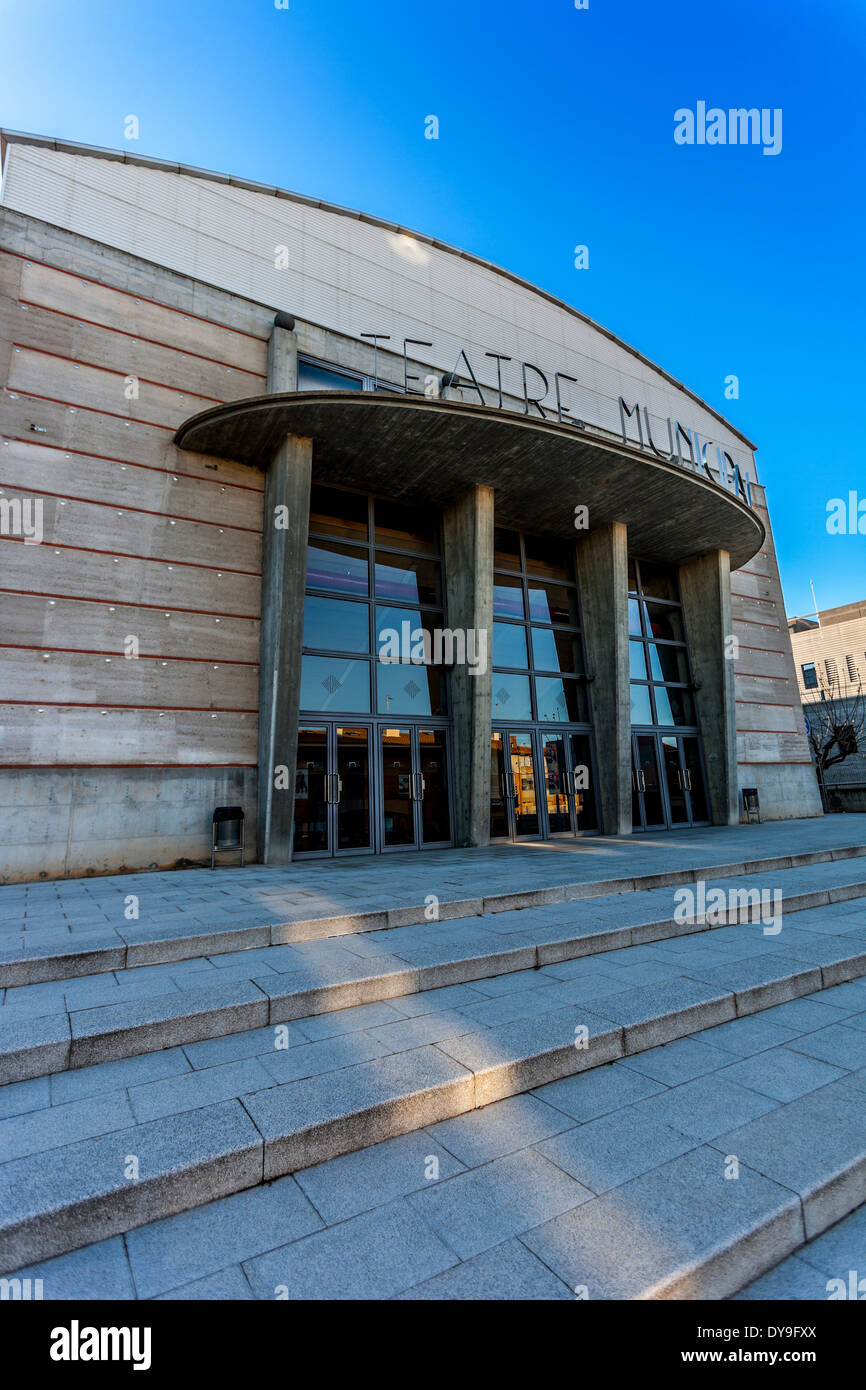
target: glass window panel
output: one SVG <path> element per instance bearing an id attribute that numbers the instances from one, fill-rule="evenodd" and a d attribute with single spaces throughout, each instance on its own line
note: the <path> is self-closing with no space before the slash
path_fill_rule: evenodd
<path id="1" fill-rule="evenodd" d="M 365 713 L 370 711 L 370 662 L 340 657 L 303 655 L 302 660 L 301 685 L 301 709 L 318 712 Z"/>
<path id="2" fill-rule="evenodd" d="M 648 647 L 652 678 L 659 681 L 688 683 L 689 677 L 685 648 L 649 643 Z"/>
<path id="3" fill-rule="evenodd" d="M 629 599 L 628 605 L 629 615 L 629 630 L 630 634 L 641 635 L 640 609 L 638 599 Z"/>
<path id="4" fill-rule="evenodd" d="M 644 643 L 632 640 L 630 644 L 630 675 L 632 679 L 641 680 L 647 680 L 647 674 Z"/>
<path id="5" fill-rule="evenodd" d="M 509 719 L 528 720 L 532 718 L 529 681 L 528 676 L 494 672 L 492 676 L 492 703 L 493 717 L 497 719 Z"/>
<path id="6" fill-rule="evenodd" d="M 442 615 L 440 611 L 378 606 L 376 610 L 376 638 L 374 651 L 378 655 L 385 649 L 386 656 L 392 651 L 396 633 L 400 656 L 411 660 L 413 647 L 417 654 L 423 640 L 426 660 L 432 659 L 435 629 L 442 629 Z M 409 624 L 407 629 L 402 624 Z"/>
<path id="7" fill-rule="evenodd" d="M 326 774 L 328 770 L 327 743 L 327 731 L 322 729 L 299 728 L 294 800 L 294 852 L 307 853 L 325 850 L 329 848 Z"/>
<path id="8" fill-rule="evenodd" d="M 306 583 L 308 587 L 325 589 L 347 594 L 366 597 L 368 593 L 368 552 L 336 543 L 329 543 L 322 541 L 311 541 L 308 546 Z"/>
<path id="9" fill-rule="evenodd" d="M 439 548 L 438 514 L 432 509 L 422 509 L 386 500 L 375 500 L 374 508 L 375 541 L 379 544 L 428 553 L 437 553 Z"/>
<path id="10" fill-rule="evenodd" d="M 377 597 L 422 605 L 436 605 L 440 602 L 439 565 L 427 559 L 403 557 L 376 552 L 375 579 Z"/>
<path id="11" fill-rule="evenodd" d="M 529 600 L 530 618 L 538 621 L 551 623 L 577 625 L 578 620 L 576 596 L 576 591 L 556 585 L 541 585 L 533 580 L 529 580 Z"/>
<path id="12" fill-rule="evenodd" d="M 299 358 L 298 363 L 298 391 L 329 390 L 361 390 L 363 386 L 363 378 L 312 364 Z"/>
<path id="13" fill-rule="evenodd" d="M 396 714 L 426 716 L 444 714 L 444 681 L 442 667 L 408 664 L 388 664 L 376 662 L 377 709 L 380 714 Z"/>
<path id="14" fill-rule="evenodd" d="M 630 593 L 635 593 L 637 589 L 636 567 L 634 559 L 630 557 L 628 559 L 628 589 Z"/>
<path id="15" fill-rule="evenodd" d="M 577 634 L 549 629 L 532 628 L 532 638 L 533 660 L 535 669 L 582 674 L 582 657 L 580 639 Z"/>
<path id="16" fill-rule="evenodd" d="M 649 686 L 632 684 L 630 689 L 631 705 L 631 725 L 648 725 L 653 723 L 652 710 L 649 691 Z"/>
<path id="17" fill-rule="evenodd" d="M 493 661 L 494 665 L 525 669 L 528 665 L 526 637 L 525 627 L 514 624 L 498 622 L 493 624 Z"/>
<path id="18" fill-rule="evenodd" d="M 575 792 L 575 810 L 577 814 L 578 830 L 598 829 L 598 823 L 592 772 L 591 744 L 589 736 L 572 734 L 571 737 Z"/>
<path id="19" fill-rule="evenodd" d="M 309 648 L 369 653 L 369 607 L 365 604 L 308 595 L 305 600 L 303 645 Z"/>
<path id="20" fill-rule="evenodd" d="M 314 484 L 311 489 L 310 506 L 310 530 L 366 542 L 368 531 L 368 502 L 366 496 Z"/>
<path id="21" fill-rule="evenodd" d="M 558 678 L 538 677 L 535 682 L 538 713 L 537 717 L 540 722 L 587 722 L 587 705 L 585 692 L 582 682 Z"/>
<path id="22" fill-rule="evenodd" d="M 666 599 L 676 602 L 680 599 L 677 588 L 677 572 L 673 566 L 645 561 L 641 561 L 639 565 L 642 591 L 645 596 Z"/>
<path id="23" fill-rule="evenodd" d="M 494 616 L 524 619 L 523 590 L 522 581 L 518 578 L 511 579 L 500 575 L 494 575 Z"/>
<path id="24" fill-rule="evenodd" d="M 519 571 L 521 567 L 519 536 L 517 532 L 497 527 L 494 530 L 494 567 Z"/>
<path id="25" fill-rule="evenodd" d="M 566 542 L 532 536 L 524 536 L 527 573 L 545 578 L 565 580 L 573 583 L 575 578 L 573 548 Z"/>
<path id="26" fill-rule="evenodd" d="M 370 805 L 369 738 L 367 729 L 337 728 L 337 772 L 342 784 L 337 811 L 337 840 L 339 848 L 367 848 L 370 844 Z"/>
<path id="27" fill-rule="evenodd" d="M 657 721 L 660 726 L 695 726 L 694 708 L 692 698 L 688 691 L 673 687 L 655 686 L 654 690 L 657 712 Z"/>
<path id="28" fill-rule="evenodd" d="M 648 626 L 648 634 L 659 638 L 684 642 L 684 634 L 680 609 L 647 602 L 646 607 Z"/>

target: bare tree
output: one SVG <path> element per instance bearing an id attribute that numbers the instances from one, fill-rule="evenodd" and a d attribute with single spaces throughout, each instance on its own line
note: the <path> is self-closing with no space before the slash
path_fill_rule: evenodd
<path id="1" fill-rule="evenodd" d="M 828 680 L 822 671 L 819 684 L 808 703 L 804 703 L 804 713 L 808 722 L 809 734 L 824 811 L 829 809 L 825 772 L 829 768 L 860 752 L 866 752 L 866 694 L 861 681 L 857 685 Z"/>

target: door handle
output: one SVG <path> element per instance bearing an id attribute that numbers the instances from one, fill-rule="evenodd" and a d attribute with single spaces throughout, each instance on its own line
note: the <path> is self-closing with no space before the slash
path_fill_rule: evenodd
<path id="1" fill-rule="evenodd" d="M 416 801 L 423 801 L 426 788 L 426 783 L 422 773 L 412 773 L 412 799 Z"/>
<path id="2" fill-rule="evenodd" d="M 691 773 L 687 768 L 684 772 L 686 790 L 691 791 L 692 789 Z"/>
<path id="3" fill-rule="evenodd" d="M 342 780 L 337 773 L 329 773 L 327 776 L 328 789 L 327 804 L 339 804 L 342 796 Z M 336 795 L 333 794 L 333 782 L 336 781 Z"/>

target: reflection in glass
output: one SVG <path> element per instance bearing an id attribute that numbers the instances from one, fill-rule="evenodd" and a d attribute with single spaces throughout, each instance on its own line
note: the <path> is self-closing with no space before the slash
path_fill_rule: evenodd
<path id="1" fill-rule="evenodd" d="M 679 746 L 678 739 L 671 737 L 662 737 L 661 742 L 671 819 L 672 824 L 681 824 L 688 821 L 688 812 L 685 793 L 685 782 L 680 765 Z"/>
<path id="2" fill-rule="evenodd" d="M 303 646 L 307 647 L 350 652 L 369 652 L 368 614 L 368 605 L 309 595 L 305 599 Z"/>
<path id="3" fill-rule="evenodd" d="M 508 817 L 506 771 L 505 765 L 502 734 L 494 730 L 492 734 L 490 776 L 490 834 L 492 839 L 510 836 L 510 829 Z"/>
<path id="4" fill-rule="evenodd" d="M 368 592 L 368 552 L 334 542 L 312 541 L 308 544 L 306 585 L 310 588 L 319 588 L 356 596 L 366 596 Z"/>
<path id="5" fill-rule="evenodd" d="M 548 828 L 551 834 L 571 833 L 573 829 L 569 804 L 568 785 L 568 775 L 564 736 L 555 734 L 542 734 L 541 743 Z"/>
<path id="6" fill-rule="evenodd" d="M 559 671 L 565 673 L 575 673 L 581 671 L 581 655 L 580 640 L 577 634 L 550 629 L 532 628 L 532 644 L 535 670 Z"/>
<path id="7" fill-rule="evenodd" d="M 396 635 L 401 656 L 412 657 L 413 653 L 420 656 L 423 646 L 424 660 L 431 660 L 435 652 L 434 634 L 436 629 L 442 627 L 442 611 L 390 606 L 377 606 L 375 612 L 376 634 L 375 651 L 378 656 L 384 651 L 387 656 Z M 447 654 L 443 644 L 443 655 Z"/>
<path id="8" fill-rule="evenodd" d="M 631 725 L 647 725 L 653 723 L 652 712 L 649 690 L 647 685 L 632 684 L 630 688 L 631 714 Z"/>
<path id="9" fill-rule="evenodd" d="M 648 644 L 652 675 L 654 680 L 687 684 L 689 679 L 685 648 L 670 646 L 662 644 Z"/>
<path id="10" fill-rule="evenodd" d="M 492 675 L 492 710 L 494 718 L 505 719 L 528 720 L 532 718 L 529 681 L 528 676 L 494 671 Z"/>
<path id="11" fill-rule="evenodd" d="M 528 664 L 525 628 L 514 624 L 497 622 L 493 626 L 493 662 L 498 666 L 526 669 Z"/>
<path id="12" fill-rule="evenodd" d="M 377 599 L 395 600 L 418 605 L 437 605 L 440 600 L 439 577 L 439 565 L 429 559 L 405 557 L 376 552 L 375 581 Z"/>
<path id="13" fill-rule="evenodd" d="M 419 768 L 423 784 L 423 796 L 421 804 L 422 834 L 422 843 L 434 843 L 449 840 L 451 836 L 447 778 L 446 735 L 444 730 L 420 730 L 418 734 L 418 746 Z"/>
<path id="14" fill-rule="evenodd" d="M 497 527 L 494 527 L 494 567 L 519 571 L 521 567 L 519 536 L 517 532 Z"/>
<path id="15" fill-rule="evenodd" d="M 685 641 L 680 611 L 676 608 L 649 602 L 646 606 L 648 625 L 648 633 L 654 637 L 681 642 Z"/>
<path id="16" fill-rule="evenodd" d="M 682 740 L 683 758 L 690 780 L 690 794 L 692 810 L 693 821 L 706 821 L 708 817 L 707 801 L 698 738 L 685 736 Z"/>
<path id="17" fill-rule="evenodd" d="M 370 661 L 349 660 L 343 657 L 302 655 L 300 707 L 305 710 L 322 712 L 331 711 L 343 713 L 366 713 L 370 711 Z"/>
<path id="18" fill-rule="evenodd" d="M 331 390 L 363 390 L 363 378 L 346 374 L 308 363 L 298 358 L 298 391 Z"/>
<path id="19" fill-rule="evenodd" d="M 645 648 L 642 642 L 632 640 L 629 644 L 630 660 L 630 675 L 632 679 L 641 680 L 647 680 L 647 673 L 645 655 Z"/>
<path id="20" fill-rule="evenodd" d="M 628 603 L 629 623 L 629 633 L 633 635 L 641 635 L 641 627 L 639 601 L 636 599 L 629 599 Z"/>
<path id="21" fill-rule="evenodd" d="M 327 758 L 327 733 L 325 729 L 303 728 L 299 728 L 294 797 L 294 824 L 293 847 L 295 853 L 310 853 L 328 850 L 328 819 L 326 786 Z"/>
<path id="22" fill-rule="evenodd" d="M 382 728 L 381 733 L 383 785 L 383 814 L 384 840 L 386 846 L 411 845 L 415 844 L 414 815 L 414 803 L 412 797 L 412 783 L 411 732 L 407 729 Z"/>
<path id="23" fill-rule="evenodd" d="M 585 692 L 582 683 L 577 680 L 547 677 L 537 677 L 535 681 L 536 697 L 538 712 L 537 717 L 540 722 L 587 722 L 587 716 Z"/>
<path id="24" fill-rule="evenodd" d="M 562 624 L 577 625 L 578 621 L 576 591 L 557 585 L 539 585 L 535 580 L 529 580 L 529 600 L 530 618 L 539 622 Z"/>
<path id="25" fill-rule="evenodd" d="M 416 715 L 421 717 L 444 714 L 444 681 L 442 667 L 408 664 L 390 664 L 377 661 L 375 667 L 377 690 L 377 709 L 380 714 Z"/>
<path id="26" fill-rule="evenodd" d="M 408 550 L 436 553 L 439 547 L 438 526 L 438 514 L 431 509 L 422 509 L 383 499 L 377 499 L 374 504 L 375 539 L 377 544 Z"/>
<path id="27" fill-rule="evenodd" d="M 310 497 L 310 530 L 367 542 L 368 506 L 367 497 L 363 495 L 313 484 Z"/>
<path id="28" fill-rule="evenodd" d="M 575 792 L 575 806 L 578 831 L 593 830 L 598 828 L 595 794 L 592 771 L 591 742 L 588 735 L 571 734 L 572 763 Z"/>
<path id="29" fill-rule="evenodd" d="M 531 738 L 528 732 L 524 734 L 509 734 L 510 769 L 512 781 L 514 825 L 516 836 L 538 835 L 539 821 L 536 797 L 536 781 Z"/>
<path id="30" fill-rule="evenodd" d="M 679 596 L 677 590 L 677 573 L 674 566 L 646 561 L 640 561 L 640 573 L 642 593 L 647 597 L 665 599 L 675 602 L 679 602 Z"/>
<path id="31" fill-rule="evenodd" d="M 573 583 L 575 578 L 573 549 L 566 543 L 547 538 L 542 538 L 526 535 L 524 539 L 526 558 L 526 569 L 529 574 L 554 580 L 564 580 Z"/>
<path id="32" fill-rule="evenodd" d="M 524 619 L 523 589 L 522 582 L 519 578 L 511 579 L 502 575 L 494 575 L 494 616 L 519 619 Z"/>
<path id="33" fill-rule="evenodd" d="M 637 750 L 637 766 L 643 774 L 644 789 L 642 793 L 642 798 L 647 825 L 659 825 L 665 822 L 664 808 L 656 753 L 655 738 L 651 735 L 638 735 L 635 739 Z M 640 825 L 639 808 L 633 824 Z"/>
<path id="34" fill-rule="evenodd" d="M 370 799 L 368 729 L 362 728 L 338 728 L 336 732 L 339 799 L 337 803 L 337 844 L 339 849 L 357 849 L 370 847 Z"/>
<path id="35" fill-rule="evenodd" d="M 662 725 L 695 726 L 695 721 L 693 702 L 689 692 L 680 688 L 668 686 L 655 686 L 654 690 L 657 710 L 657 724 Z"/>

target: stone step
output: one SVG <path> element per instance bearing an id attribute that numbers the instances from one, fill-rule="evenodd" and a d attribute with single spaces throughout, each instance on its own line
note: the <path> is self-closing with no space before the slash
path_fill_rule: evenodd
<path id="1" fill-rule="evenodd" d="M 577 962 L 545 968 L 554 983 L 533 986 L 509 1022 L 491 1022 L 497 1005 L 521 994 L 488 996 L 487 1025 L 478 1021 L 483 1005 L 459 1013 L 456 990 L 426 992 L 426 1005 L 451 1007 L 374 1025 L 367 1006 L 331 1018 L 355 1028 L 313 1043 L 302 1029 L 322 1027 L 323 1015 L 284 1027 L 302 1030 L 284 1049 L 269 1030 L 190 1046 L 183 1074 L 107 1093 L 97 1066 L 68 1076 L 89 1084 L 91 1098 L 40 1109 L 36 1097 L 7 1087 L 6 1097 L 31 1108 L 0 1126 L 0 1151 L 18 1154 L 0 1165 L 0 1273 L 60 1254 L 211 1200 L 464 1114 L 500 1100 L 616 1062 L 668 1043 L 866 975 L 866 953 L 845 955 L 842 939 L 814 935 L 810 960 L 770 951 L 684 972 L 678 966 L 650 984 L 621 988 L 646 963 L 647 947 L 627 948 L 616 962 Z M 701 1204 L 687 1181 L 673 1173 L 668 1186 L 692 1207 L 669 1251 L 674 1265 L 659 1270 L 659 1240 L 648 1241 L 655 1262 L 638 1273 L 624 1297 L 721 1297 L 735 1290 L 804 1238 L 862 1201 L 866 1163 L 866 1128 L 861 1120 L 839 1127 L 838 1104 L 815 1109 L 815 1130 L 801 1146 L 799 1208 L 787 1189 L 779 1210 L 771 1167 L 789 1162 L 794 1140 L 781 1121 L 725 1139 L 725 1151 L 768 1180 L 737 1189 L 748 1194 L 725 1241 L 697 1250 Z M 865 1069 L 838 1082 L 847 1113 L 862 1105 Z M 568 1250 L 578 1238 L 603 1254 L 603 1225 L 591 1224 L 586 1235 L 567 1235 Z M 749 948 L 748 926 L 719 928 L 726 941 Z M 552 1230 L 542 1259 L 553 1268 L 564 1239 Z M 851 984 L 847 1014 L 863 1013 L 865 1000 L 861 985 Z M 633 1200 L 651 1213 L 659 1194 L 646 1182 Z M 628 1250 L 625 1213 L 634 1209 L 627 1200 L 619 1206 L 620 1239 Z M 621 1281 L 630 1265 L 621 1247 L 614 1263 Z M 226 1048 L 247 1064 L 216 1065 Z M 73 1124 L 89 1137 L 62 1144 Z M 138 1116 L 156 1116 L 126 1124 L 124 1104 Z M 189 1056 L 206 1064 L 190 1076 Z M 847 1031 L 861 1044 L 859 1025 Z M 593 1260 L 583 1260 L 584 1283 Z M 423 1006 L 424 996 L 403 998 Z M 501 976 L 484 983 L 496 990 Z"/>
<path id="2" fill-rule="evenodd" d="M 719 925 L 693 915 L 671 917 L 672 889 L 666 888 L 644 893 L 594 899 L 591 903 L 518 910 L 481 917 L 382 930 L 369 942 L 366 937 L 262 948 L 219 957 L 131 970 L 113 980 L 103 975 L 8 989 L 0 1013 L 0 1085 L 305 1017 L 604 954 L 661 941 L 720 931 L 725 924 L 752 921 L 753 906 L 737 904 L 719 912 Z M 755 928 L 758 941 L 751 954 L 786 942 L 785 952 L 830 963 L 830 938 L 845 938 L 835 947 L 840 959 L 853 960 L 866 945 L 866 917 L 850 907 L 866 892 L 856 862 L 790 870 L 781 901 L 780 930 Z M 769 893 L 780 877 L 776 872 L 737 880 L 736 892 Z M 706 883 L 706 898 L 728 882 L 723 880 Z M 794 912 L 798 926 L 781 925 Z"/>
<path id="3" fill-rule="evenodd" d="M 29 929 L 23 919 L 8 918 L 0 936 L 0 988 L 75 978 L 91 974 L 279 945 L 387 930 L 428 921 L 426 903 L 413 903 L 352 913 L 303 916 L 299 910 L 291 919 L 274 920 L 273 914 L 262 913 L 257 920 L 230 919 L 210 926 L 151 926 L 127 921 L 115 928 L 83 920 Z M 562 882 L 547 887 L 461 898 L 439 894 L 439 920 L 444 921 L 688 885 L 703 879 L 720 879 L 790 871 L 862 858 L 866 853 L 865 845 L 854 844 L 794 854 L 713 864 L 664 872 L 576 881 L 568 878 L 569 864 L 562 865 Z"/>

